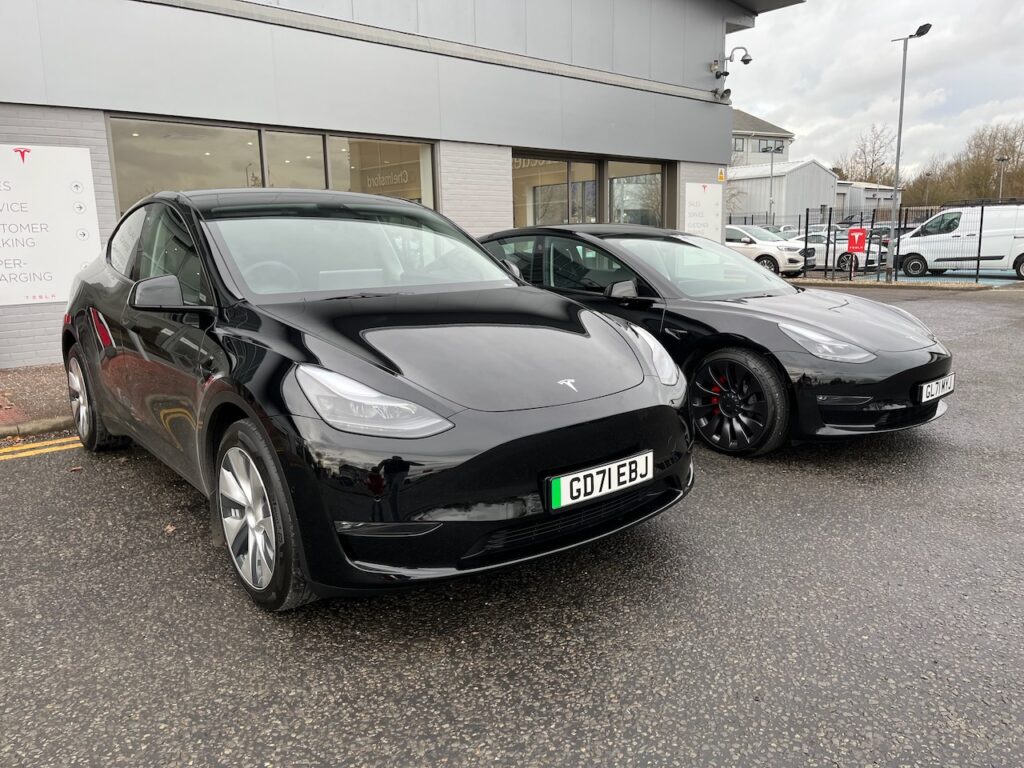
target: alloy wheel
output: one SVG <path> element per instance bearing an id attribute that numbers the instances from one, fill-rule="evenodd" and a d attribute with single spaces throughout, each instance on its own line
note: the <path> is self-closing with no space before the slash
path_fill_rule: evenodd
<path id="1" fill-rule="evenodd" d="M 77 357 L 71 357 L 68 367 L 68 377 L 69 397 L 74 420 L 80 437 L 83 441 L 88 437 L 90 413 L 90 405 L 83 372 Z"/>
<path id="2" fill-rule="evenodd" d="M 765 256 L 757 259 L 756 262 L 763 267 L 776 274 L 779 274 L 779 267 L 777 263 L 773 258 Z"/>
<path id="3" fill-rule="evenodd" d="M 769 412 L 765 390 L 757 377 L 744 365 L 736 361 L 724 359 L 704 363 L 697 372 L 692 390 L 691 409 L 695 425 L 706 440 L 722 450 L 741 451 L 753 448 L 761 441 L 768 423 Z"/>
<path id="4" fill-rule="evenodd" d="M 268 492 L 258 469 L 249 454 L 240 447 L 231 447 L 225 454 L 221 462 L 219 484 L 219 505 L 226 542 L 236 568 L 245 583 L 257 590 L 266 589 L 273 576 L 276 554 L 276 537 Z"/>

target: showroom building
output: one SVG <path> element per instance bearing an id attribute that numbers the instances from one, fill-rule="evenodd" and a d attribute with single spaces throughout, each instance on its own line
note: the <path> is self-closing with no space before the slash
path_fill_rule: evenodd
<path id="1" fill-rule="evenodd" d="M 73 273 L 98 253 L 122 211 L 157 190 L 259 186 L 325 188 L 397 196 L 435 208 L 476 236 L 519 224 L 618 221 L 721 230 L 723 174 L 731 155 L 731 112 L 711 65 L 725 55 L 727 33 L 751 27 L 757 15 L 801 0 L 260 0 L 89 0 L 4 0 L 0 28 L 0 258 L 0 367 L 60 361 L 59 326 Z"/>

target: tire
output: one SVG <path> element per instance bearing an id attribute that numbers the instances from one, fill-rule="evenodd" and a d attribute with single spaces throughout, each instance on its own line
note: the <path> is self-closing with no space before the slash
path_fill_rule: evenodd
<path id="1" fill-rule="evenodd" d="M 841 272 L 849 272 L 850 268 L 850 259 L 853 259 L 853 265 L 854 272 L 858 271 L 860 267 L 859 265 L 859 261 L 856 257 L 849 253 L 844 253 L 840 255 L 837 264 L 837 269 Z"/>
<path id="2" fill-rule="evenodd" d="M 69 350 L 66 361 L 66 373 L 68 384 L 69 400 L 76 429 L 83 446 L 89 451 L 96 452 L 122 447 L 130 442 L 128 438 L 111 434 L 104 424 L 95 395 L 96 391 L 93 385 L 80 345 L 76 342 Z"/>
<path id="3" fill-rule="evenodd" d="M 269 611 L 285 611 L 315 600 L 315 596 L 307 585 L 299 564 L 297 527 L 290 497 L 273 449 L 253 421 L 246 419 L 231 424 L 221 440 L 213 470 L 214 485 L 211 501 L 211 518 L 224 542 L 230 560 L 243 587 L 258 606 Z"/>
<path id="4" fill-rule="evenodd" d="M 1023 256 L 1018 257 L 1014 265 L 1014 269 L 1016 276 L 1020 279 L 1024 280 L 1024 254 Z"/>
<path id="5" fill-rule="evenodd" d="M 735 456 L 755 456 L 770 453 L 784 444 L 789 436 L 790 403 L 783 379 L 769 360 L 762 355 L 744 348 L 726 348 L 710 354 L 701 360 L 694 369 L 689 398 L 691 413 L 696 430 L 707 445 L 716 451 Z"/>
<path id="6" fill-rule="evenodd" d="M 756 263 L 778 275 L 780 271 L 779 263 L 772 257 L 768 255 L 761 255 L 755 259 Z"/>
<path id="7" fill-rule="evenodd" d="M 928 269 L 929 274 L 937 276 L 945 274 L 949 270 L 943 269 Z"/>
<path id="8" fill-rule="evenodd" d="M 902 267 L 905 274 L 909 277 L 918 277 L 923 276 L 928 269 L 925 259 L 921 255 L 913 254 L 902 259 Z"/>

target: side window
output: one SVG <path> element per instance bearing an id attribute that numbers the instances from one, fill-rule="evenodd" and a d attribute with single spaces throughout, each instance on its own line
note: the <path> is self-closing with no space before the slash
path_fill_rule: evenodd
<path id="1" fill-rule="evenodd" d="M 547 236 L 544 240 L 542 286 L 551 288 L 602 293 L 610 284 L 632 280 L 637 283 L 638 291 L 642 289 L 642 282 L 634 272 L 609 254 L 582 242 L 568 238 Z"/>
<path id="2" fill-rule="evenodd" d="M 730 227 L 726 227 L 726 242 L 740 243 L 744 235 L 740 230 Z"/>
<path id="3" fill-rule="evenodd" d="M 539 260 L 535 260 L 534 255 L 536 243 L 536 238 L 532 236 L 503 239 L 500 241 L 499 250 L 492 250 L 494 243 L 487 246 L 498 258 L 506 259 L 518 267 L 523 278 L 534 285 L 543 285 L 542 275 Z"/>
<path id="4" fill-rule="evenodd" d="M 961 212 L 952 212 L 939 215 L 928 222 L 921 228 L 920 235 L 931 235 L 951 233 L 957 229 L 959 225 L 961 217 Z"/>
<path id="5" fill-rule="evenodd" d="M 110 240 L 108 260 L 112 267 L 124 275 L 128 275 L 136 252 L 146 216 L 147 208 L 143 207 L 136 210 L 126 218 L 121 221 Z"/>
<path id="6" fill-rule="evenodd" d="M 191 305 L 211 304 L 212 296 L 202 271 L 201 260 L 191 237 L 180 218 L 166 206 L 157 204 L 148 206 L 137 259 L 133 271 L 133 277 L 136 281 L 164 275 L 174 275 L 178 277 L 181 287 L 184 303 Z"/>

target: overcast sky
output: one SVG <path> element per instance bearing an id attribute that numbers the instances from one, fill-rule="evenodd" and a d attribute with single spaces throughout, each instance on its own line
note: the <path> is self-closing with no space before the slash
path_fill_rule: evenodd
<path id="1" fill-rule="evenodd" d="M 1020 0 L 932 0 L 928 3 L 893 0 L 809 0 L 804 4 L 760 15 L 754 29 L 728 35 L 727 46 L 746 45 L 755 61 L 748 66 L 731 63 L 729 80 L 733 105 L 793 131 L 797 137 L 790 154 L 791 159 L 814 157 L 828 164 L 840 153 L 851 149 L 858 135 L 873 122 L 897 126 L 901 45 L 888 41 L 914 32 L 921 23 L 930 22 L 934 26 L 925 38 L 910 40 L 902 164 L 912 174 L 933 155 L 948 156 L 956 152 L 975 128 L 1000 120 L 1024 118 L 1024 3 Z"/>

